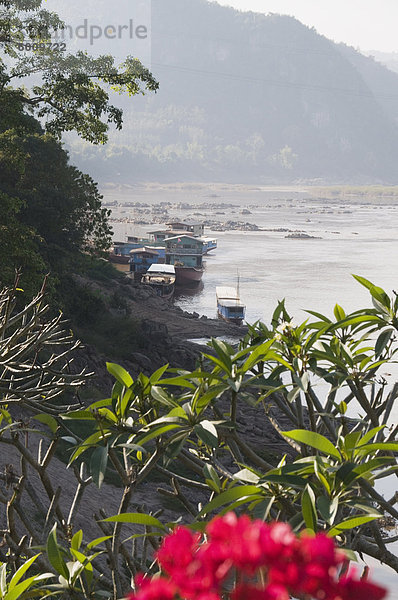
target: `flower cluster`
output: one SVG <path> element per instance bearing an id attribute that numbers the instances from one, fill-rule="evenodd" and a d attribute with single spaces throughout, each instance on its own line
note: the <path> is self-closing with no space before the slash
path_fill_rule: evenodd
<path id="1" fill-rule="evenodd" d="M 140 576 L 135 580 L 137 591 L 129 596 L 129 600 L 172 600 L 179 598 L 186 600 L 220 600 L 222 596 L 232 600 L 288 600 L 292 596 L 299 598 L 313 598 L 317 600 L 382 600 L 386 595 L 386 590 L 366 580 L 359 580 L 353 572 L 341 576 L 346 558 L 345 554 L 336 548 L 332 539 L 321 533 L 315 536 L 303 535 L 296 537 L 288 524 L 278 522 L 267 524 L 261 521 L 252 521 L 246 516 L 237 517 L 233 512 L 216 518 L 207 525 L 205 542 L 200 534 L 194 533 L 184 527 L 179 527 L 165 539 L 156 557 L 164 575 L 152 579 Z"/>

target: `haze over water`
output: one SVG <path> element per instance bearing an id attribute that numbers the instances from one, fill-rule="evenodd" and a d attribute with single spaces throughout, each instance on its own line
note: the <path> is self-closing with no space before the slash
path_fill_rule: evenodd
<path id="1" fill-rule="evenodd" d="M 241 299 L 247 304 L 247 321 L 253 322 L 259 319 L 269 321 L 278 299 L 286 298 L 286 305 L 296 319 L 305 318 L 304 309 L 318 310 L 330 315 L 337 301 L 347 312 L 370 304 L 368 292 L 351 277 L 352 273 L 361 275 L 390 291 L 398 288 L 398 238 L 396 234 L 398 222 L 398 200 L 383 198 L 374 203 L 354 198 L 349 201 L 331 201 L 312 198 L 304 191 L 288 189 L 284 191 L 256 188 L 239 191 L 228 188 L 224 191 L 217 190 L 218 198 L 209 198 L 210 192 L 204 187 L 198 190 L 135 191 L 124 195 L 106 192 L 105 199 L 144 202 L 150 204 L 186 202 L 192 206 L 192 210 L 169 210 L 169 216 L 185 219 L 225 221 L 229 220 L 253 223 L 264 229 L 280 229 L 298 230 L 319 239 L 285 239 L 289 232 L 275 231 L 250 232 L 243 231 L 213 232 L 207 228 L 206 235 L 218 237 L 218 248 L 207 256 L 203 285 L 196 293 L 180 294 L 175 302 L 184 309 L 213 317 L 216 313 L 215 289 L 217 285 L 235 285 L 239 271 Z M 138 227 L 131 224 L 114 223 L 115 237 L 121 239 L 128 233 L 143 234 L 157 227 L 152 225 Z M 215 204 L 217 208 L 210 210 L 194 207 L 204 203 Z M 248 208 L 252 214 L 241 214 L 242 209 Z M 233 208 L 219 206 L 223 204 L 234 204 Z M 119 210 L 114 209 L 114 215 L 122 216 Z M 132 209 L 123 214 L 134 216 Z"/>

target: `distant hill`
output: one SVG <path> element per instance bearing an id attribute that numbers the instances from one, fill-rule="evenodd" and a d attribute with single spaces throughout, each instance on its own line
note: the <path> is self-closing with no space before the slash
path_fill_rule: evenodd
<path id="1" fill-rule="evenodd" d="M 117 100 L 125 109 L 125 125 L 122 133 L 112 134 L 109 146 L 95 149 L 75 139 L 69 142 L 73 160 L 101 181 L 183 180 L 280 182 L 303 181 L 358 183 L 398 183 L 397 159 L 398 139 L 398 76 L 379 63 L 346 46 L 336 44 L 291 17 L 240 12 L 205 0 L 153 0 L 152 31 L 152 69 L 160 83 L 160 92 L 152 97 Z M 99 2 L 89 0 L 84 6 L 98 11 Z M 74 0 L 69 0 L 68 9 L 72 18 Z M 128 10 L 123 15 L 118 7 L 118 18 L 129 18 Z"/>
<path id="2" fill-rule="evenodd" d="M 366 52 L 366 55 L 372 57 L 377 61 L 381 63 L 389 69 L 397 73 L 398 73 L 398 52 L 393 52 L 389 53 L 372 50 L 373 51 Z"/>

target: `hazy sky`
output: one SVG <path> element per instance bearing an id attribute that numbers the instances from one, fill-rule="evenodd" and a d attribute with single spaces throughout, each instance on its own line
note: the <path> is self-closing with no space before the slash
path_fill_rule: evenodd
<path id="1" fill-rule="evenodd" d="M 293 15 L 307 25 L 315 27 L 322 34 L 338 42 L 344 42 L 355 47 L 359 47 L 363 50 L 377 50 L 385 52 L 398 52 L 398 0 L 218 0 L 219 4 L 232 6 L 242 10 L 251 10 L 266 13 L 270 12 Z"/>

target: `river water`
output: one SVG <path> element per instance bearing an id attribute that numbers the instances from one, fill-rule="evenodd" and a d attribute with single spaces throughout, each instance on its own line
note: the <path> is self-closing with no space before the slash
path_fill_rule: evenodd
<path id="1" fill-rule="evenodd" d="M 288 310 L 298 323 L 306 318 L 305 310 L 310 309 L 332 316 L 335 303 L 339 303 L 347 312 L 371 305 L 368 292 L 353 279 L 352 273 L 361 275 L 382 287 L 389 293 L 394 289 L 398 290 L 398 201 L 393 198 L 375 198 L 371 201 L 352 196 L 332 201 L 316 198 L 308 190 L 297 188 L 206 187 L 201 186 L 182 189 L 177 187 L 133 188 L 127 192 L 104 191 L 105 200 L 117 201 L 120 205 L 113 208 L 113 216 L 119 219 L 142 218 L 143 213 L 137 214 L 134 208 L 121 205 L 127 202 L 140 202 L 149 205 L 143 211 L 146 218 L 150 216 L 151 207 L 157 207 L 162 202 L 170 202 L 167 212 L 171 218 L 219 221 L 242 221 L 254 224 L 268 231 L 215 231 L 207 228 L 206 235 L 218 237 L 218 248 L 207 256 L 203 283 L 197 291 L 179 292 L 174 301 L 183 309 L 212 317 L 216 316 L 215 288 L 219 285 L 236 285 L 239 273 L 240 297 L 247 307 L 246 321 L 253 322 L 260 319 L 268 323 L 279 299 L 285 298 Z M 131 223 L 119 222 L 113 224 L 116 239 L 124 239 L 126 235 L 144 235 L 148 230 L 156 229 L 156 225 L 138 226 Z M 398 576 L 390 571 L 375 565 L 373 574 L 391 588 L 390 600 L 398 600 Z M 312 238 L 300 239 L 287 238 L 288 232 L 280 229 L 303 232 Z M 387 495 L 396 489 L 396 478 L 388 480 L 385 491 Z M 187 203 L 189 208 L 175 208 L 176 203 Z M 394 422 L 398 421 L 398 406 L 393 415 Z M 393 373 L 385 376 L 390 380 L 397 375 Z M 242 214 L 243 209 L 251 214 Z"/>

